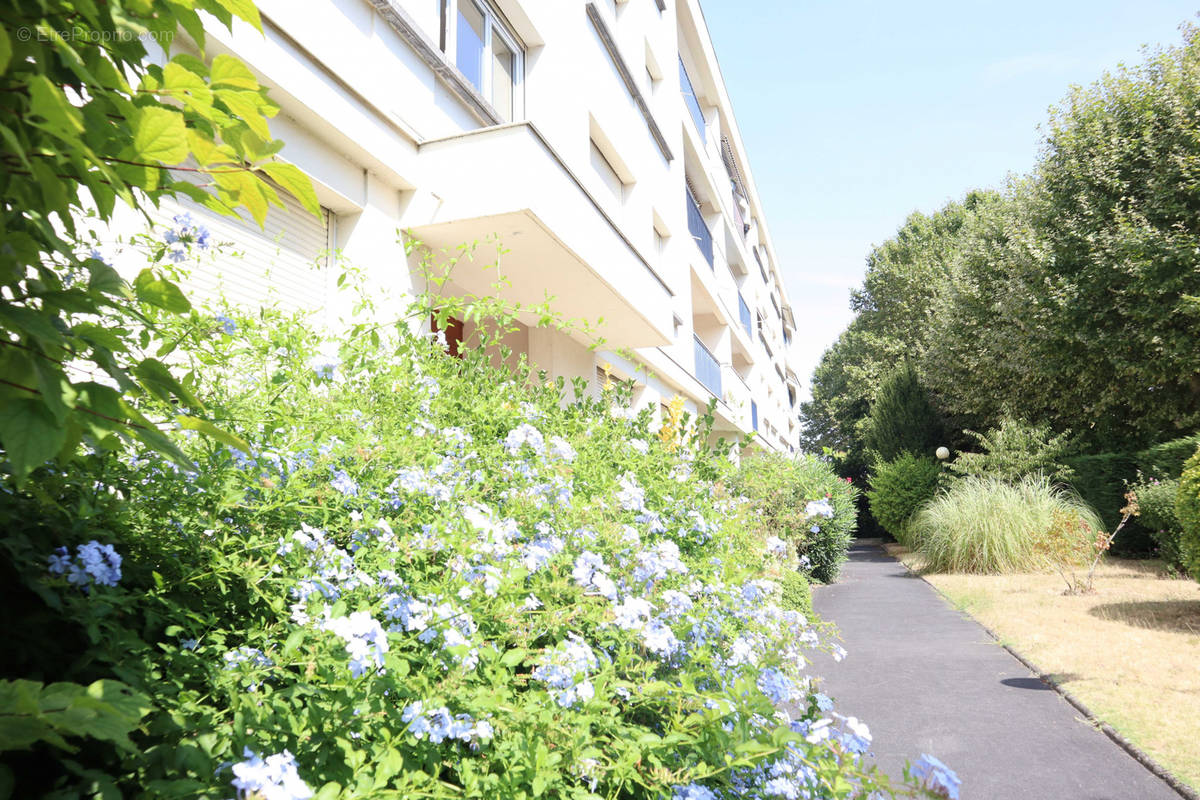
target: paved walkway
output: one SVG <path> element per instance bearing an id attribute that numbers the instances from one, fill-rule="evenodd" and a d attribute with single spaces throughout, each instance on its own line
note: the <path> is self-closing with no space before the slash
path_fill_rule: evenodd
<path id="1" fill-rule="evenodd" d="M 839 627 L 849 657 L 835 665 L 828 656 L 818 655 L 810 670 L 827 678 L 822 684 L 840 713 L 858 717 L 868 724 L 874 738 L 872 751 L 883 771 L 899 779 L 905 760 L 916 760 L 924 751 L 944 761 L 963 781 L 961 800 L 1180 800 L 1180 796 L 1103 734 L 1090 726 L 1079 713 L 993 640 L 979 625 L 951 607 L 928 584 L 912 575 L 870 539 L 856 542 L 838 583 L 814 589 L 814 606 L 819 615 Z"/>

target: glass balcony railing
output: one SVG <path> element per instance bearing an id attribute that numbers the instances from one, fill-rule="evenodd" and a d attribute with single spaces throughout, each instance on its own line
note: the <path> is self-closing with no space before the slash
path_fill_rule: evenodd
<path id="1" fill-rule="evenodd" d="M 690 112 L 701 139 L 706 142 L 706 122 L 693 86 L 685 68 L 682 59 L 679 60 L 679 67 L 681 91 L 685 102 Z"/>
<path id="2" fill-rule="evenodd" d="M 698 337 L 694 337 L 695 377 L 718 398 L 723 398 L 722 389 L 722 380 L 720 364 Z"/>
<path id="3" fill-rule="evenodd" d="M 685 196 L 688 226 L 689 232 L 704 256 L 710 268 L 715 270 L 714 261 L 713 241 L 712 234 L 705 221 L 698 204 L 690 191 L 686 191 Z"/>
<path id="4" fill-rule="evenodd" d="M 739 314 L 742 325 L 747 335 L 753 340 L 753 324 L 750 309 L 739 291 L 738 296 Z"/>

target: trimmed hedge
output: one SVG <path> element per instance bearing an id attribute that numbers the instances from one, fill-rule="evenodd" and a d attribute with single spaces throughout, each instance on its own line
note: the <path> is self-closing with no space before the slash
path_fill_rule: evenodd
<path id="1" fill-rule="evenodd" d="M 1137 518 L 1138 525 L 1148 532 L 1156 544 L 1159 556 L 1174 570 L 1185 571 L 1181 548 L 1182 540 L 1182 531 L 1176 507 L 1179 480 L 1146 479 L 1130 487 L 1137 497 L 1140 514 Z"/>
<path id="2" fill-rule="evenodd" d="M 1200 581 L 1200 447 L 1184 466 L 1177 495 L 1176 510 L 1181 526 L 1181 557 L 1193 578 Z"/>
<path id="3" fill-rule="evenodd" d="M 1153 446 L 1139 451 L 1093 454 L 1067 458 L 1066 463 L 1076 471 L 1071 484 L 1080 497 L 1096 510 L 1110 532 L 1119 522 L 1121 517 L 1120 510 L 1125 504 L 1124 495 L 1128 486 L 1139 480 L 1139 472 L 1149 478 L 1174 479 L 1182 473 L 1184 463 L 1200 444 L 1200 435 L 1191 435 Z M 1114 542 L 1111 553 L 1118 556 L 1145 555 L 1155 551 L 1157 544 L 1149 526 L 1133 520 Z"/>
<path id="4" fill-rule="evenodd" d="M 910 545 L 907 529 L 908 522 L 914 513 L 936 495 L 941 477 L 941 465 L 932 459 L 919 457 L 909 453 L 903 453 L 894 460 L 877 464 L 870 480 L 871 488 L 866 492 L 872 515 L 891 536 L 906 546 Z"/>

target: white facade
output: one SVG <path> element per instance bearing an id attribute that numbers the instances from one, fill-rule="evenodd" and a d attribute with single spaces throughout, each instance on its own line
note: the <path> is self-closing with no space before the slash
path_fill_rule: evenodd
<path id="1" fill-rule="evenodd" d="M 436 251 L 479 241 L 475 262 L 461 261 L 453 271 L 452 289 L 463 294 L 491 292 L 497 241 L 507 251 L 499 261 L 512 299 L 536 304 L 552 294 L 555 309 L 569 318 L 595 320 L 609 350 L 592 352 L 581 337 L 530 327 L 513 338 L 512 344 L 552 376 L 595 378 L 598 364 L 610 362 L 616 375 L 636 381 L 635 401 L 657 407 L 679 393 L 693 411 L 717 397 L 716 431 L 725 437 L 757 428 L 763 446 L 783 450 L 798 448 L 798 381 L 790 342 L 794 324 L 759 199 L 698 0 L 258 0 L 266 36 L 242 24 L 232 34 L 213 26 L 209 52 L 232 52 L 256 71 L 282 110 L 271 131 L 287 143 L 280 155 L 309 174 L 327 211 L 325 225 L 273 210 L 266 235 L 228 224 L 213 238 L 230 239 L 269 260 L 272 241 L 282 262 L 323 239 L 401 309 L 402 294 L 413 289 L 416 256 L 406 256 L 402 230 Z M 330 323 L 349 313 L 328 289 L 329 269 L 300 274 L 290 267 L 263 270 L 264 278 L 237 283 L 226 276 L 198 276 L 197 288 L 247 302 L 261 302 L 262 280 L 284 280 L 291 303 L 322 295 Z"/>

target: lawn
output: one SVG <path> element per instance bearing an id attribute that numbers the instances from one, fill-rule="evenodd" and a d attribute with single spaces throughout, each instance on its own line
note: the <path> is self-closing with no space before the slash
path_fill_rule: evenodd
<path id="1" fill-rule="evenodd" d="M 1200 583 L 1166 576 L 1160 562 L 1110 559 L 1097 569 L 1094 595 L 1063 595 L 1064 583 L 1057 574 L 1022 574 L 993 576 L 958 574 L 924 574 L 925 578 L 953 602 L 996 633 L 1087 706 L 1095 714 L 1194 788 L 1200 789 L 1200 609 Z M 891 552 L 919 572 L 921 557 L 894 545 Z"/>

